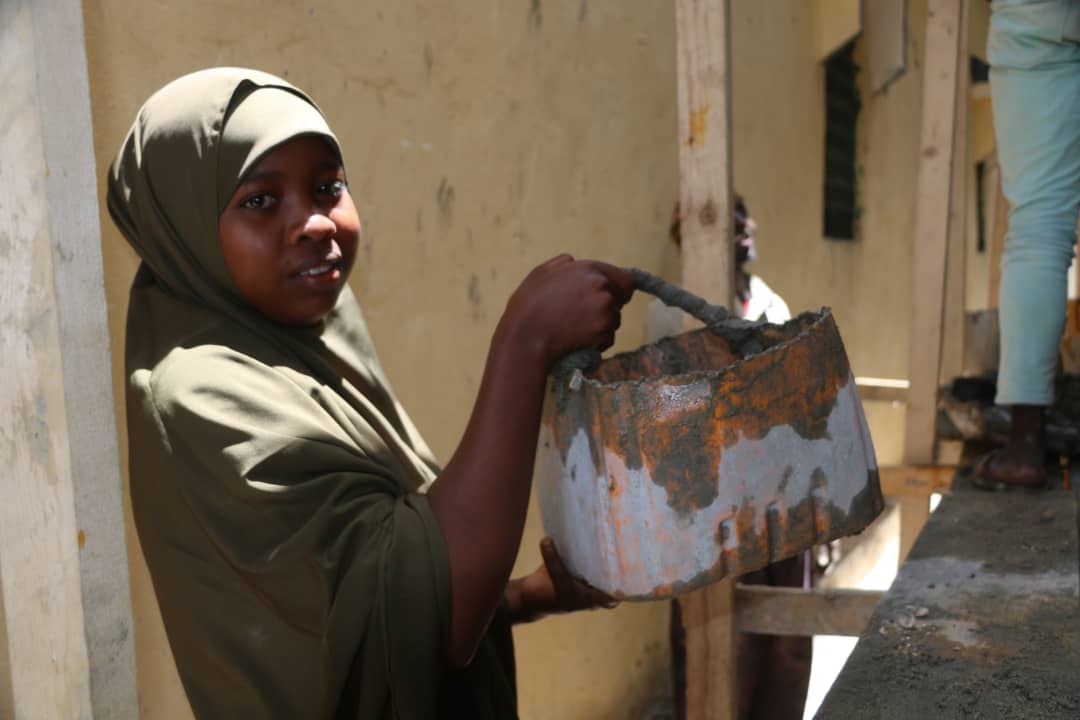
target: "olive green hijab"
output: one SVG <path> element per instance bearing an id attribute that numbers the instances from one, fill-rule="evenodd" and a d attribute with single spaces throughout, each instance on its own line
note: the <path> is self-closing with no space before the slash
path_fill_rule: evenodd
<path id="1" fill-rule="evenodd" d="M 277 77 L 246 69 L 220 68 L 188 74 L 159 90 L 141 109 L 108 175 L 108 208 L 114 220 L 142 260 L 131 291 L 125 342 L 132 507 L 172 649 L 192 707 L 199 718 L 514 718 L 513 660 L 508 625 L 499 614 L 473 663 L 460 674 L 445 669 L 451 588 L 445 543 L 425 495 L 437 471 L 433 458 L 388 387 L 353 294 L 346 288 L 332 313 L 316 327 L 290 328 L 273 323 L 240 300 L 225 267 L 217 231 L 218 217 L 240 180 L 268 150 L 301 135 L 317 134 L 341 151 L 321 112 L 306 95 Z"/>

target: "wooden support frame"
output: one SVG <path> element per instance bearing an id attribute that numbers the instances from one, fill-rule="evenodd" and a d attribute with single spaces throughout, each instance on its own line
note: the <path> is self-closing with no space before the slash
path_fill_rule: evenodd
<path id="1" fill-rule="evenodd" d="M 732 184 L 730 78 L 730 0 L 676 0 L 677 59 L 680 186 L 681 273 L 683 287 L 711 302 L 730 307 L 734 291 L 734 255 L 732 245 Z M 685 640 L 685 707 L 687 720 L 728 720 L 734 716 L 736 691 L 734 658 L 736 637 L 733 580 L 725 580 L 678 599 Z"/>
<path id="2" fill-rule="evenodd" d="M 955 243 L 960 231 L 950 231 L 964 216 L 954 213 L 956 191 L 965 187 L 957 178 L 957 141 L 962 138 L 966 147 L 966 132 L 958 129 L 960 118 L 964 118 L 968 100 L 966 88 L 969 0 L 929 0 L 925 47 L 921 148 L 912 267 L 912 324 L 909 359 L 910 388 L 905 426 L 904 464 L 927 465 L 935 461 L 937 395 L 943 364 L 943 339 L 946 323 L 946 264 L 951 242 Z M 901 500 L 900 557 L 903 561 L 929 515 L 928 497 L 904 496 Z M 953 275 L 964 271 L 962 262 L 953 262 Z M 963 320 L 961 289 L 959 330 L 962 338 Z M 954 312 L 950 312 L 949 325 L 955 325 Z M 963 82 L 964 93 L 957 92 Z M 962 345 L 958 354 L 962 362 Z"/>
<path id="3" fill-rule="evenodd" d="M 883 402 L 906 403 L 910 387 L 910 382 L 906 380 L 896 379 L 865 377 L 855 377 L 860 399 L 865 402 Z"/>
<path id="4" fill-rule="evenodd" d="M 934 493 L 949 492 L 957 468 L 947 465 L 929 465 L 927 466 L 896 466 L 879 468 L 879 476 L 882 492 L 885 496 L 925 498 Z"/>
<path id="5" fill-rule="evenodd" d="M 911 385 L 905 435 L 905 462 L 909 464 L 932 463 L 934 454 L 936 401 L 941 365 L 947 251 L 952 214 L 951 205 L 957 98 L 956 94 L 963 6 L 968 0 L 930 0 L 928 8 L 921 146 L 912 270 L 912 328 L 909 358 Z"/>
<path id="6" fill-rule="evenodd" d="M 884 593 L 879 591 L 840 589 L 823 589 L 805 590 L 792 588 L 737 584 L 735 591 L 738 631 L 776 635 L 812 636 L 816 634 L 854 636 L 861 635 Z"/>
<path id="7" fill-rule="evenodd" d="M 970 0 L 960 0 L 960 18 L 956 40 L 955 104 L 951 158 L 948 227 L 946 258 L 945 290 L 943 302 L 942 356 L 938 382 L 948 382 L 962 373 L 964 356 L 964 336 L 966 313 L 967 227 L 967 190 L 971 172 L 969 160 L 969 137 L 970 81 L 969 58 Z"/>

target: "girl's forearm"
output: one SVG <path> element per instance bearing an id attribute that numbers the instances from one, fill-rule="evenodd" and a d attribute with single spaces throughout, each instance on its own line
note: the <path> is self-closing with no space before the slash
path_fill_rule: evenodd
<path id="1" fill-rule="evenodd" d="M 495 332 L 474 409 L 458 448 L 430 492 L 430 501 L 449 548 L 452 599 L 449 659 L 452 665 L 460 668 L 469 662 L 498 603 L 502 600 L 521 541 L 528 504 L 548 363 L 544 349 L 531 338 L 516 337 L 515 324 L 504 321 Z"/>

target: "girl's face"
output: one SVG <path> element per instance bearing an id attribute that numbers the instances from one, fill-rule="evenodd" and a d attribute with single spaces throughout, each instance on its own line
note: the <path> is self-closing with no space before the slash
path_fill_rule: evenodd
<path id="1" fill-rule="evenodd" d="M 332 310 L 353 266 L 361 227 L 356 208 L 346 187 L 344 170 L 327 141 L 315 136 L 302 136 L 279 146 L 262 157 L 236 189 L 219 218 L 219 235 L 228 272 L 241 297 L 266 317 L 283 325 L 315 325 Z"/>

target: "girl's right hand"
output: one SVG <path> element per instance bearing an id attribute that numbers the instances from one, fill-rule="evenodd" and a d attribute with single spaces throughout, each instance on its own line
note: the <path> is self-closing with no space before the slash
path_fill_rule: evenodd
<path id="1" fill-rule="evenodd" d="M 620 323 L 620 311 L 633 294 L 634 286 L 632 276 L 625 270 L 599 261 L 577 260 L 565 254 L 551 259 L 531 271 L 511 297 L 500 324 L 515 342 L 539 354 L 539 358 L 546 368 L 565 355 L 580 349 L 604 350 L 611 346 Z"/>

